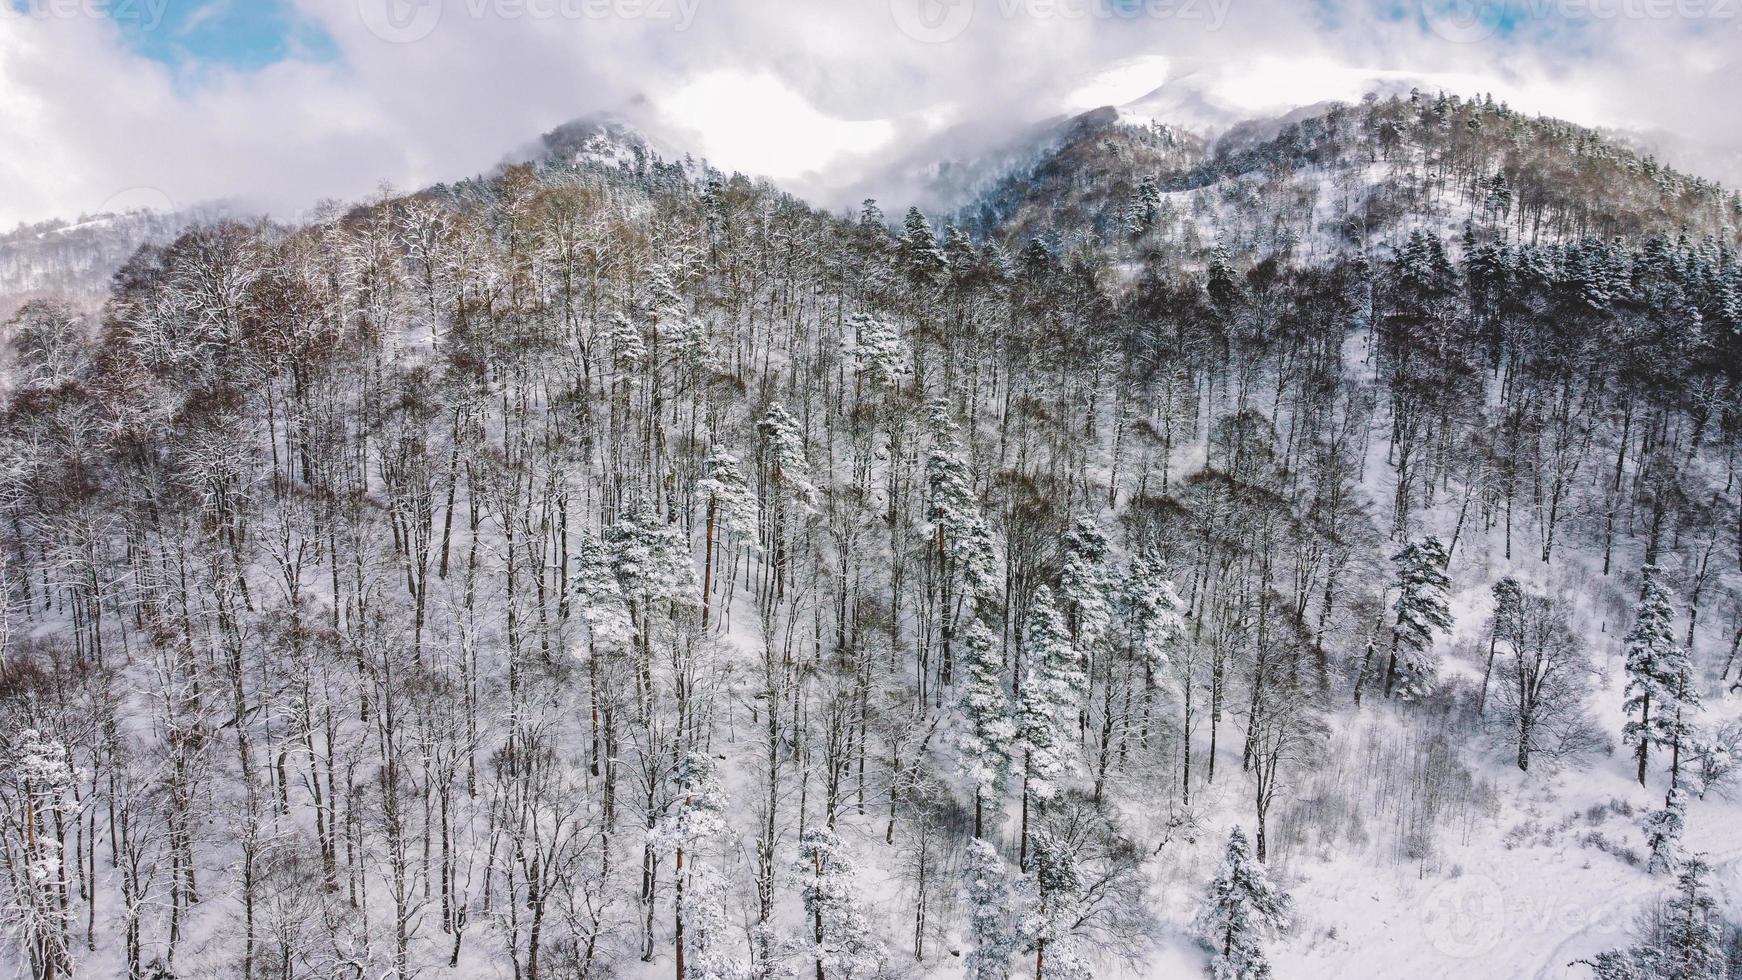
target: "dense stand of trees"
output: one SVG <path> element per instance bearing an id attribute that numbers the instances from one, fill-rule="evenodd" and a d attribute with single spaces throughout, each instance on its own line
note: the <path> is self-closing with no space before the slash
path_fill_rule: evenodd
<path id="1" fill-rule="evenodd" d="M 1448 570 L 1492 559 L 1540 570 L 1577 553 L 1631 594 L 1649 563 L 1698 687 L 1735 676 L 1736 596 L 1742 273 L 1730 242 L 1660 236 L 1519 243 L 1508 220 L 1476 223 L 1461 243 L 1416 232 L 1394 250 L 1308 266 L 1245 248 L 1150 260 L 1122 280 L 1101 246 L 935 232 L 923 215 L 832 217 L 750 181 L 653 164 L 628 173 L 557 165 L 332 212 L 304 227 L 213 223 L 132 257 L 98 317 L 38 302 L 14 318 L 1 458 L 0 845 L 9 947 L 30 976 L 414 977 L 488 963 L 517 978 L 601 976 L 651 960 L 699 977 L 886 976 L 966 941 L 972 975 L 1090 976 L 1097 961 L 1141 958 L 1156 927 L 1143 892 L 1207 784 L 1236 785 L 1255 843 L 1230 845 L 1228 882 L 1290 846 L 1273 818 L 1327 746 L 1329 721 L 1365 700 L 1491 725 L 1521 767 L 1579 749 L 1586 658 L 1563 603 L 1514 587 L 1495 615 L 1482 690 L 1437 678 Z M 1642 707 L 1641 770 L 1692 723 Z M 1222 957 L 1263 962 L 1227 923 L 1252 899 L 1224 895 Z M 868 860 L 888 886 L 862 888 Z"/>

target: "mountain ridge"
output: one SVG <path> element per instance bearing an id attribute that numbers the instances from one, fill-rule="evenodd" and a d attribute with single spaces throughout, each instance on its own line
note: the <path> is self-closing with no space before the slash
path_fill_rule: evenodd
<path id="1" fill-rule="evenodd" d="M 1216 76 L 1200 65 L 1132 101 L 1042 120 L 1020 129 L 983 156 L 963 162 L 924 148 L 948 144 L 948 132 L 922 142 L 888 173 L 905 172 L 895 183 L 918 188 L 919 203 L 938 202 L 938 211 L 982 238 L 1001 230 L 1020 245 L 1024 208 L 1056 234 L 1089 234 L 1102 242 L 1115 239 L 1144 177 L 1150 177 L 1171 208 L 1192 207 L 1187 197 L 1274 171 L 1328 163 L 1348 169 L 1350 149 L 1362 149 L 1370 158 L 1382 133 L 1350 134 L 1346 124 L 1352 115 L 1388 107 L 1394 133 L 1405 134 L 1409 123 L 1399 105 L 1456 113 L 1466 126 L 1473 113 L 1567 141 L 1562 155 L 1607 162 L 1610 182 L 1625 178 L 1636 194 L 1648 182 L 1666 188 L 1656 201 L 1628 216 L 1610 216 L 1558 233 L 1562 236 L 1592 233 L 1640 237 L 1651 234 L 1735 235 L 1742 218 L 1742 196 L 1716 182 L 1662 167 L 1641 151 L 1596 130 L 1559 119 L 1513 113 L 1503 103 L 1399 90 L 1412 76 L 1394 72 L 1387 98 L 1372 92 L 1361 103 L 1321 102 L 1256 117 L 1223 104 L 1197 116 L 1202 129 L 1162 122 L 1155 110 L 1208 99 Z M 10 309 L 31 296 L 58 292 L 83 301 L 98 295 L 129 253 L 143 244 L 159 244 L 196 221 L 237 214 L 233 206 L 201 206 L 173 215 L 147 210 L 91 217 L 82 227 L 54 221 L 0 235 L 0 302 Z M 646 135 L 653 108 L 644 100 L 635 100 L 615 110 L 576 117 L 504 157 L 497 170 L 520 164 L 593 166 L 642 174 L 652 167 L 677 167 L 686 180 L 700 180 L 710 168 L 708 161 Z M 1389 230 L 1395 216 L 1357 214 L 1352 203 L 1329 215 L 1302 219 L 1371 225 L 1383 244 L 1396 245 L 1402 235 Z M 1361 198 L 1397 176 L 1360 173 L 1355 181 L 1370 183 Z M 1577 174 L 1581 165 L 1576 159 L 1548 161 L 1558 174 Z M 1446 219 L 1437 231 L 1449 239 L 1463 230 L 1458 220 Z M 1341 144 L 1328 132 L 1326 120 L 1342 121 Z M 1480 194 L 1473 180 L 1457 192 L 1468 200 Z M 1706 203 L 1694 208 L 1673 199 L 1691 194 Z M 1510 183 L 1518 186 L 1524 166 L 1513 166 Z M 45 228 L 70 239 L 50 243 Z M 1419 171 L 1412 179 L 1424 183 L 1434 179 Z M 1491 173 L 1505 175 L 1503 161 Z"/>

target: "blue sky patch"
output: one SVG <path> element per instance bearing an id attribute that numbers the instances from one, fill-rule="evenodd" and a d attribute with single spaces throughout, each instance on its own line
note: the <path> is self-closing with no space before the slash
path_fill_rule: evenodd
<path id="1" fill-rule="evenodd" d="M 298 12 L 289 0 L 107 0 L 102 5 L 106 14 L 119 26 L 130 49 L 182 71 L 221 68 L 243 71 L 257 70 L 285 60 L 330 61 L 338 59 L 338 47 L 324 29 Z"/>

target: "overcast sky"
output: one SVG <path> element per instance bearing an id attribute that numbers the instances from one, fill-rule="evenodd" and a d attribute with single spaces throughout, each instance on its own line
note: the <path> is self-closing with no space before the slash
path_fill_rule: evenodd
<path id="1" fill-rule="evenodd" d="M 669 147 L 707 157 L 718 166 L 768 175 L 830 207 L 877 186 L 887 166 L 920 148 L 966 154 L 1019 124 L 1094 105 L 1129 101 L 1164 83 L 1195 86 L 1233 110 L 1263 111 L 1332 97 L 1353 98 L 1375 76 L 1419 78 L 1471 95 L 1486 89 L 1520 108 L 1645 133 L 1671 162 L 1732 184 L 1742 183 L 1742 0 L 764 0 L 0 0 L 0 226 L 136 204 L 175 206 L 228 197 L 293 218 L 321 197 L 361 198 L 385 182 L 404 189 L 484 171 L 542 131 L 575 116 L 632 106 Z M 894 181 L 884 194 L 887 209 L 904 205 Z"/>

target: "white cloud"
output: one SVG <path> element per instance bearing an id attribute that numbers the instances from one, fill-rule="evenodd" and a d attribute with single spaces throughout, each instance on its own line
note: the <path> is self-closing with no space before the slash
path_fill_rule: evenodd
<path id="1" fill-rule="evenodd" d="M 1374 78 L 1420 79 L 1468 94 L 1485 89 L 1523 109 L 1650 132 L 1673 162 L 1742 183 L 1742 133 L 1733 124 L 1733 93 L 1742 83 L 1737 21 L 1633 16 L 1524 19 L 1506 39 L 1460 43 L 1425 27 L 1413 6 L 1367 16 L 1357 7 L 1260 0 L 1138 5 L 1136 16 L 1112 18 L 1061 0 L 965 0 L 972 13 L 943 44 L 916 39 L 891 3 L 946 4 L 947 0 L 618 0 L 445 0 L 425 37 L 399 44 L 369 31 L 361 4 L 416 4 L 419 0 L 292 0 L 331 35 L 340 56 L 337 63 L 285 62 L 251 74 L 209 68 L 180 75 L 129 50 L 108 20 L 0 17 L 0 226 L 97 208 L 117 194 L 146 187 L 182 203 L 229 196 L 293 216 L 322 196 L 361 197 L 383 179 L 407 188 L 487 170 L 508 150 L 570 117 L 622 107 L 644 94 L 668 137 L 721 166 L 771 175 L 831 206 L 874 192 L 897 208 L 915 188 L 889 167 L 913 169 L 917 155 L 971 156 L 1024 125 L 1073 109 L 1134 98 L 1160 82 L 1192 75 L 1213 103 L 1242 112 L 1355 96 Z"/>
<path id="2" fill-rule="evenodd" d="M 896 131 L 888 119 L 847 120 L 825 115 L 804 99 L 802 95 L 768 73 L 720 69 L 688 78 L 669 91 L 652 96 L 662 118 L 680 130 L 696 133 L 695 152 L 777 180 L 808 180 L 827 167 L 885 149 Z"/>
<path id="3" fill-rule="evenodd" d="M 1118 62 L 1102 70 L 1091 70 L 1081 82 L 1065 96 L 1064 103 L 1067 109 L 1087 110 L 1105 105 L 1121 105 L 1140 99 L 1162 85 L 1170 76 L 1175 59 L 1162 55 L 1144 55 Z"/>

